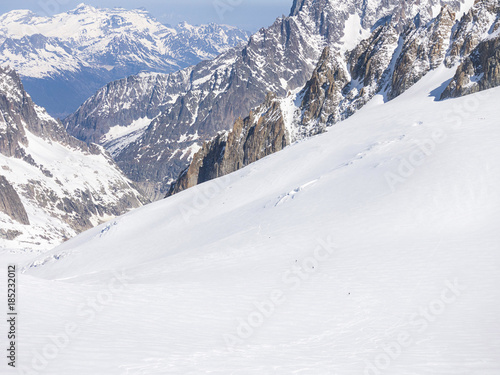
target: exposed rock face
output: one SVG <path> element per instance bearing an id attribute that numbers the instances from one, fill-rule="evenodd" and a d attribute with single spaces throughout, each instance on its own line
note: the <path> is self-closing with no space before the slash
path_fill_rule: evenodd
<path id="1" fill-rule="evenodd" d="M 24 89 L 19 77 L 13 70 L 0 68 L 0 217 L 2 245 L 11 248 L 47 249 L 80 232 L 115 216 L 122 214 L 146 201 L 143 197 L 123 175 L 109 155 L 105 153 L 103 148 L 94 144 L 88 145 L 74 138 L 67 133 L 62 123 L 49 116 L 44 109 L 35 105 Z"/>
<path id="2" fill-rule="evenodd" d="M 488 89 L 499 85 L 499 61 L 500 3 L 495 0 L 476 1 L 472 9 L 464 15 L 461 21 L 454 29 L 449 54 L 444 62 L 446 66 L 451 67 L 458 62 L 461 62 L 454 77 L 442 94 L 441 99 L 461 96 Z"/>
<path id="3" fill-rule="evenodd" d="M 17 158 L 27 158 L 24 147 L 28 145 L 28 141 L 26 137 L 26 130 L 37 136 L 46 139 L 72 147 L 82 147 L 88 152 L 92 151 L 89 147 L 80 141 L 70 136 L 65 130 L 63 125 L 51 118 L 39 107 L 34 104 L 29 95 L 25 92 L 19 76 L 12 69 L 4 69 L 0 68 L 0 109 L 2 116 L 0 119 L 0 153 L 6 156 L 13 156 Z"/>
<path id="4" fill-rule="evenodd" d="M 0 211 L 5 213 L 11 218 L 22 224 L 28 225 L 30 224 L 28 216 L 24 207 L 17 193 L 12 186 L 5 177 L 0 175 Z"/>
<path id="5" fill-rule="evenodd" d="M 180 74 L 165 75 L 161 74 L 140 74 L 109 83 L 94 95 L 85 101 L 78 111 L 68 117 L 64 121 L 68 131 L 74 136 L 86 142 L 105 143 L 100 141 L 105 134 L 109 132 L 110 128 L 119 125 L 128 124 L 138 119 L 145 118 L 153 119 L 159 115 L 164 107 L 176 99 L 178 95 L 186 90 L 189 84 L 189 69 Z"/>
<path id="6" fill-rule="evenodd" d="M 391 23 L 387 23 L 376 28 L 370 37 L 360 42 L 352 51 L 348 51 L 344 56 L 329 49 L 325 49 L 310 79 L 297 97 L 300 101 L 300 118 L 294 121 L 293 128 L 294 140 L 320 133 L 326 128 L 349 116 L 366 103 L 377 93 L 390 83 L 390 76 L 393 72 L 391 62 L 399 47 L 399 35 Z"/>
<path id="7" fill-rule="evenodd" d="M 441 99 L 453 97 L 458 97 L 489 89 L 500 85 L 500 36 L 495 38 L 481 42 L 457 69 L 455 76 L 442 94 Z"/>
<path id="8" fill-rule="evenodd" d="M 486 35 L 491 34 L 498 29 L 498 15 L 500 12 L 500 3 L 496 0 L 476 0 L 474 6 L 465 14 L 457 25 L 452 29 L 451 42 L 448 54 L 445 60 L 445 65 L 450 68 L 461 61 L 471 53 L 484 38 Z"/>
<path id="9" fill-rule="evenodd" d="M 393 72 L 391 69 L 391 63 L 398 54 L 403 40 L 392 23 L 389 21 L 381 25 L 374 31 L 370 37 L 362 41 L 346 56 L 347 62 L 350 67 L 351 82 L 344 92 L 348 100 L 352 100 L 352 104 L 355 109 L 359 108 L 369 100 L 371 99 L 373 95 L 381 90 L 388 84 L 389 77 Z"/>
<path id="10" fill-rule="evenodd" d="M 228 174 L 271 154 L 281 150 L 290 143 L 290 136 L 286 128 L 280 101 L 272 94 L 268 94 L 264 103 L 244 119 L 238 119 L 230 133 L 220 133 L 211 142 L 206 142 L 203 146 L 194 156 L 193 160 L 188 168 L 182 172 L 179 178 L 169 191 L 168 196 L 203 182 Z"/>
<path id="11" fill-rule="evenodd" d="M 306 84 L 302 94 L 301 109 L 304 111 L 301 119 L 301 124 L 306 126 L 312 122 L 319 122 L 324 123 L 335 122 L 332 118 L 337 115 L 336 110 L 342 98 L 341 92 L 350 80 L 350 77 L 343 64 L 338 64 L 341 60 L 340 56 L 334 56 L 329 47 L 325 48 L 317 66 L 313 73 L 311 78 Z M 303 135 L 311 135 L 311 133 L 306 131 Z M 301 129 L 308 129 L 302 125 Z"/>
<path id="12" fill-rule="evenodd" d="M 283 98 L 290 90 L 302 88 L 310 78 L 323 51 L 328 46 L 333 53 L 343 57 L 345 52 L 356 47 L 350 39 L 361 40 L 360 35 L 370 34 L 371 28 L 391 20 L 391 25 L 398 33 L 406 28 L 419 12 L 423 23 L 432 19 L 432 9 L 438 4 L 449 4 L 451 8 L 457 8 L 461 2 L 456 0 L 427 0 L 416 3 L 398 0 L 310 0 L 294 2 L 290 16 L 278 19 L 272 26 L 261 30 L 250 38 L 246 46 L 233 48 L 213 61 L 203 62 L 194 67 L 172 74 L 167 77 L 151 79 L 144 75 L 139 79 L 123 80 L 112 90 L 102 89 L 66 121 L 69 132 L 88 142 L 92 140 L 108 147 L 108 129 L 117 125 L 133 128 L 138 120 L 147 117 L 152 121 L 133 136 L 122 137 L 120 152 L 113 152 L 113 157 L 130 178 L 144 185 L 149 185 L 154 196 L 163 196 L 177 176 L 189 163 L 197 150 L 220 131 L 230 130 L 237 118 L 247 116 L 250 110 L 263 102 L 268 90 Z M 134 92 L 137 98 L 136 103 L 143 111 L 131 111 L 129 98 L 122 99 L 122 93 Z M 146 93 L 152 91 L 151 84 L 163 101 L 150 101 Z M 345 60 L 336 62 L 339 71 Z M 335 91 L 341 88 L 341 84 L 335 84 Z M 325 106 L 334 106 L 334 100 Z M 310 107 L 313 112 L 321 109 Z"/>
<path id="13" fill-rule="evenodd" d="M 415 20 L 416 25 L 408 29 L 405 33 L 403 37 L 405 41 L 400 55 L 397 60 L 395 70 L 392 79 L 392 87 L 389 93 L 389 99 L 394 98 L 401 94 L 416 83 L 427 73 L 431 70 L 437 68 L 444 60 L 449 43 L 450 34 L 455 21 L 455 14 L 447 7 L 443 7 L 437 17 L 425 28 L 419 27 L 420 19 Z"/>
<path id="14" fill-rule="evenodd" d="M 401 13 L 380 21 L 369 37 L 359 42 L 354 48 L 343 53 L 333 48 L 325 48 L 311 77 L 302 90 L 298 90 L 282 99 L 275 98 L 274 102 L 282 103 L 273 118 L 280 118 L 284 120 L 283 128 L 287 130 L 287 143 L 322 132 L 329 126 L 351 115 L 378 93 L 382 93 L 387 101 L 401 94 L 421 79 L 427 72 L 453 60 L 466 58 L 443 96 L 460 95 L 495 86 L 499 84 L 498 13 L 498 8 L 488 1 L 483 4 L 476 3 L 473 9 L 465 14 L 460 22 L 455 22 L 455 9 L 451 5 L 442 7 L 436 17 L 425 22 L 422 17 L 415 17 L 403 28 Z M 204 145 L 202 150 L 196 155 L 190 167 L 182 173 L 170 193 L 175 193 L 196 184 L 231 172 L 248 164 L 242 162 L 244 153 L 249 151 L 234 147 L 229 147 L 225 135 L 218 135 L 213 141 Z M 464 49 L 457 53 L 457 45 L 464 44 L 463 40 L 476 40 L 475 37 L 483 40 L 469 56 L 463 55 Z M 261 131 L 272 130 L 275 124 L 262 116 L 260 123 Z M 237 121 L 229 137 L 242 132 L 249 125 Z M 293 8 L 297 13 L 306 5 L 306 1 L 296 1 Z M 265 113 L 272 105 L 267 101 L 256 112 Z M 233 150 L 237 153 L 228 158 L 228 150 Z M 463 41 L 458 43 L 453 36 Z M 220 168 L 229 164 L 231 168 Z"/>
<path id="15" fill-rule="evenodd" d="M 18 71 L 27 90 L 38 104 L 44 106 L 51 114 L 62 118 L 75 111 L 81 103 L 107 82 L 144 71 L 170 73 L 207 59 L 211 59 L 230 48 L 247 41 L 249 34 L 234 27 L 216 24 L 193 26 L 183 23 L 173 27 L 163 25 L 143 10 L 101 9 L 82 4 L 74 10 L 48 17 L 41 17 L 29 11 L 15 10 L 0 16 L 0 62 L 2 66 L 9 65 Z"/>

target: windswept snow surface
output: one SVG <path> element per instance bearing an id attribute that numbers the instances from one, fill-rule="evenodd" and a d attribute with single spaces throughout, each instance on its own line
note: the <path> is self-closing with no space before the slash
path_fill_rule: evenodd
<path id="1" fill-rule="evenodd" d="M 358 113 L 319 136 L 298 143 L 226 177 L 197 186 L 165 200 L 138 209 L 107 224 L 90 230 L 33 261 L 23 261 L 25 273 L 20 275 L 18 364 L 27 374 L 74 375 L 215 374 L 289 374 L 498 375 L 500 371 L 500 230 L 500 165 L 499 88 L 458 99 L 436 102 L 434 97 L 453 71 L 434 71 L 400 97 L 385 104 L 379 96 Z"/>

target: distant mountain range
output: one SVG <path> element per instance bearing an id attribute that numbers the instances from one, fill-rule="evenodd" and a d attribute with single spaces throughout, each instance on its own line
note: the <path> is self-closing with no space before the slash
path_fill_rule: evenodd
<path id="1" fill-rule="evenodd" d="M 100 87 L 111 81 L 144 71 L 170 73 L 216 56 L 234 46 L 247 41 L 249 34 L 235 27 L 215 24 L 193 26 L 184 22 L 174 27 L 163 25 L 144 10 L 102 9 L 80 4 L 76 9 L 49 17 L 41 17 L 28 10 L 12 11 L 0 16 L 0 66 L 9 65 L 20 74 L 25 87 L 36 103 L 46 108 L 51 115 L 62 118 L 73 112 Z"/>

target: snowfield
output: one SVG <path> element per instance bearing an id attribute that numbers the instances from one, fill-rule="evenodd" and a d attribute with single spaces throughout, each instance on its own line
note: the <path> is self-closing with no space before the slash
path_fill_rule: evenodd
<path id="1" fill-rule="evenodd" d="M 17 261 L 24 271 L 19 276 L 19 311 L 18 372 L 6 370 L 5 374 L 89 375 L 217 374 L 446 375 L 500 375 L 500 230 L 500 161 L 499 88 L 459 99 L 434 101 L 455 71 L 442 69 L 435 70 L 401 96 L 386 104 L 380 95 L 352 117 L 319 136 L 304 140 L 226 177 L 197 186 L 165 200 L 138 209 L 87 232 L 32 260 L 3 251 L 1 261 Z M 0 294 L 5 296 L 5 283 L 0 283 Z"/>

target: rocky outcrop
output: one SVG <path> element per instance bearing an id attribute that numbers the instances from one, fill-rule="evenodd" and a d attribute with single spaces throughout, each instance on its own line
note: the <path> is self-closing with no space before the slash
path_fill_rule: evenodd
<path id="1" fill-rule="evenodd" d="M 182 172 L 178 180 L 172 186 L 167 196 L 174 194 L 203 182 L 231 173 L 266 156 L 281 150 L 290 143 L 290 136 L 286 128 L 281 107 L 281 103 L 274 94 L 269 93 L 264 103 L 244 119 L 239 118 L 235 123 L 232 131 L 220 133 L 211 141 L 205 143 L 201 149 L 194 155 L 193 160 L 188 168 Z"/>
<path id="2" fill-rule="evenodd" d="M 379 92 L 387 82 L 388 75 L 392 73 L 390 64 L 394 57 L 398 52 L 400 36 L 391 21 L 388 21 L 376 28 L 370 37 L 360 42 L 346 57 L 348 66 L 350 67 L 350 74 L 352 82 L 346 91 L 348 98 L 353 97 L 355 102 L 359 98 L 363 103 L 372 98 L 373 94 Z M 356 82 L 359 87 L 354 87 Z M 361 107 L 357 104 L 356 107 Z"/>
<path id="3" fill-rule="evenodd" d="M 353 50 L 349 51 L 343 56 L 329 48 L 325 49 L 310 79 L 298 96 L 300 100 L 300 117 L 295 124 L 294 140 L 313 135 L 323 132 L 326 128 L 348 117 L 361 107 L 388 84 L 392 72 L 391 61 L 398 48 L 399 34 L 389 21 L 376 28 L 370 37 L 360 42 Z"/>
<path id="4" fill-rule="evenodd" d="M 451 41 L 448 54 L 445 60 L 445 65 L 450 68 L 459 63 L 470 54 L 484 38 L 485 35 L 492 34 L 500 27 L 499 23 L 500 3 L 496 0 L 476 0 L 473 7 L 467 12 L 463 16 L 459 23 L 453 28 L 451 36 Z"/>
<path id="5" fill-rule="evenodd" d="M 391 89 L 388 95 L 389 99 L 395 98 L 412 86 L 431 70 L 437 68 L 444 60 L 449 45 L 450 35 L 455 22 L 455 13 L 451 11 L 448 7 L 443 7 L 437 17 L 427 27 L 421 27 L 420 23 L 421 21 L 417 18 L 414 26 L 405 31 L 403 37 L 405 41 L 403 45 L 401 53 L 396 62 L 396 67 L 392 79 Z"/>
<path id="6" fill-rule="evenodd" d="M 139 206 L 147 201 L 129 180 L 125 178 L 115 163 L 102 147 L 93 144 L 89 145 L 69 135 L 66 131 L 62 123 L 50 117 L 44 109 L 34 104 L 29 95 L 25 92 L 19 76 L 13 70 L 0 68 L 0 180 L 0 216 L 2 247 L 14 248 L 47 249 L 58 244 L 62 241 L 113 217 L 125 213 L 130 209 Z"/>
<path id="7" fill-rule="evenodd" d="M 463 96 L 495 87 L 500 85 L 500 36 L 492 39 L 481 42 L 464 61 L 458 68 L 454 77 L 441 95 L 441 99 Z"/>
<path id="8" fill-rule="evenodd" d="M 18 222 L 25 225 L 30 225 L 29 219 L 23 204 L 20 199 L 19 196 L 12 186 L 5 177 L 0 175 L 0 211 L 8 215 L 9 217 Z M 7 231 L 5 235 L 7 237 Z"/>
<path id="9" fill-rule="evenodd" d="M 341 93 L 344 88 L 350 81 L 350 77 L 343 64 L 339 63 L 341 60 L 340 55 L 334 56 L 336 52 L 332 52 L 327 46 L 324 50 L 311 78 L 306 84 L 301 96 L 302 96 L 301 106 L 302 112 L 301 124 L 306 125 L 312 122 L 324 124 L 336 122 L 334 118 L 338 115 L 337 109 L 342 97 Z M 305 136 L 311 135 L 311 132 L 303 132 Z"/>
<path id="10" fill-rule="evenodd" d="M 464 15 L 460 23 L 456 25 L 452 34 L 452 42 L 449 50 L 449 54 L 445 61 L 445 65 L 451 68 L 456 62 L 461 62 L 457 69 L 454 77 L 441 95 L 441 99 L 466 95 L 494 87 L 500 84 L 499 60 L 500 54 L 499 50 L 500 26 L 500 3 L 495 0 L 486 0 L 482 1 L 476 1 L 471 10 Z"/>

